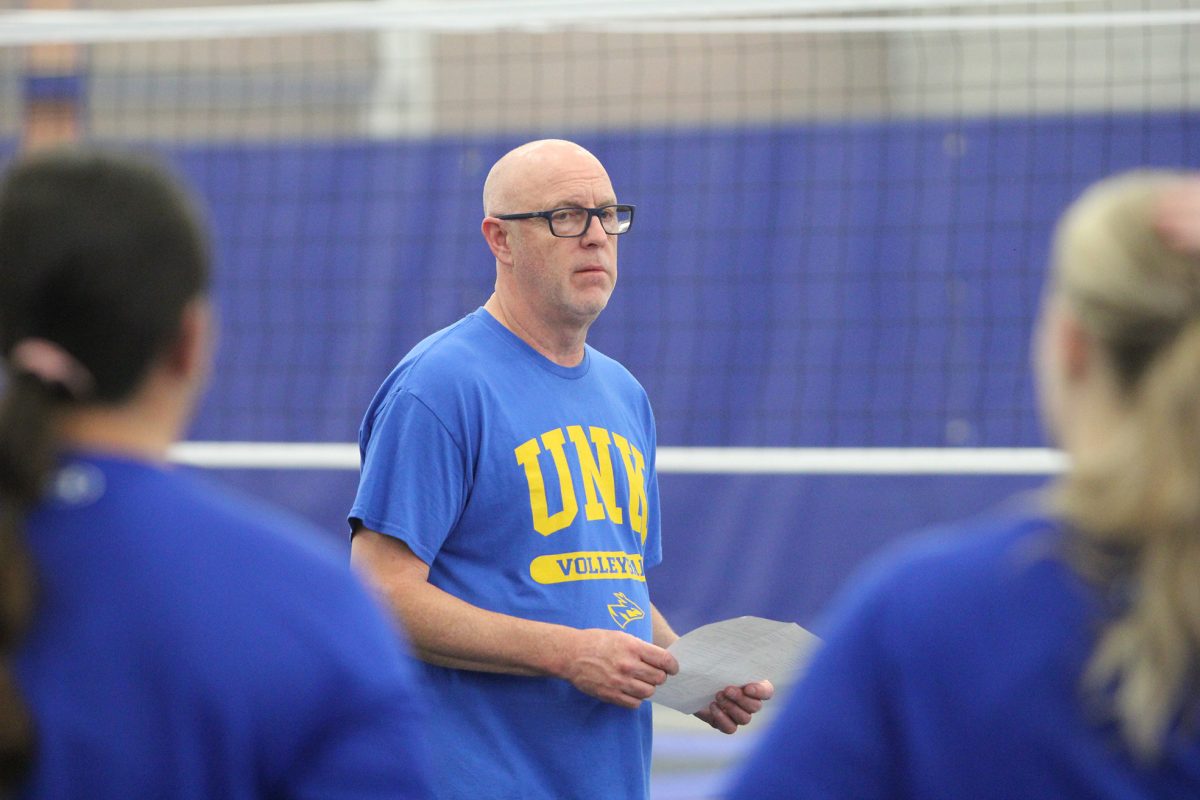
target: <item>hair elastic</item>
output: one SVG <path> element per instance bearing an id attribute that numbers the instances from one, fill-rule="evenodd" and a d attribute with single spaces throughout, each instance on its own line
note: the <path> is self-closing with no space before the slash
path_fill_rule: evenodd
<path id="1" fill-rule="evenodd" d="M 9 359 L 14 370 L 31 375 L 48 384 L 60 385 L 75 399 L 79 399 L 89 394 L 94 386 L 94 378 L 84 365 L 59 345 L 46 339 L 36 338 L 26 338 L 16 343 L 11 350 Z"/>

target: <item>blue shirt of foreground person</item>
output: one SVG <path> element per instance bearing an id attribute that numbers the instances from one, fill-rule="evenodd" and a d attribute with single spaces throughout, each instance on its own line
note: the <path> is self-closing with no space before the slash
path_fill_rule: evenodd
<path id="1" fill-rule="evenodd" d="M 1058 226 L 1051 279 L 1036 336 L 1036 364 L 1043 416 L 1072 463 L 1037 506 L 963 524 L 911 544 L 881 559 L 852 585 L 829 614 L 825 645 L 728 795 L 739 800 L 783 798 L 919 798 L 923 800 L 1026 798 L 1200 798 L 1200 734 L 1195 726 L 1200 687 L 1200 359 L 1200 179 L 1160 173 L 1132 173 L 1101 182 L 1071 206 Z"/>
<path id="2" fill-rule="evenodd" d="M 126 157 L 95 151 L 63 151 L 34 156 L 15 164 L 0 187 L 0 347 L 7 372 L 0 417 L 0 793 L 23 798 L 426 798 L 422 725 L 411 674 L 393 629 L 340 557 L 319 542 L 321 534 L 277 512 L 219 491 L 167 465 L 168 449 L 186 425 L 209 370 L 212 337 L 206 237 L 183 190 L 158 167 Z"/>

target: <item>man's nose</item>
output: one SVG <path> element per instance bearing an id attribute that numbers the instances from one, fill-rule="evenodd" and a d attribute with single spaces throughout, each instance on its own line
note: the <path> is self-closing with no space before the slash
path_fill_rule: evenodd
<path id="1" fill-rule="evenodd" d="M 599 217 L 594 215 L 589 217 L 586 230 L 581 238 L 586 245 L 606 244 L 609 234 L 604 230 Z"/>

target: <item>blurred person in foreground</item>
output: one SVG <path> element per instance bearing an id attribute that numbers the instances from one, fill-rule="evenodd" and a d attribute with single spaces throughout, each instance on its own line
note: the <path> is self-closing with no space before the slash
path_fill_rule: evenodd
<path id="1" fill-rule="evenodd" d="M 587 798 L 642 800 L 648 793 L 651 738 L 651 696 L 679 664 L 666 648 L 678 637 L 650 600 L 646 573 L 661 560 L 655 425 L 646 391 L 622 365 L 585 344 L 588 330 L 607 303 L 617 281 L 617 239 L 631 229 L 634 207 L 619 203 L 605 169 L 592 153 L 569 141 L 543 140 L 517 147 L 496 162 L 484 183 L 482 232 L 496 263 L 495 291 L 481 308 L 417 345 L 396 367 L 375 396 L 360 429 L 363 470 L 351 517 L 352 555 L 409 630 L 434 710 L 429 732 L 438 756 L 433 777 L 438 798 L 513 800 Z M 724 688 L 698 716 L 726 734 L 747 723 L 774 691 L 766 681 Z"/>
<path id="2" fill-rule="evenodd" d="M 1049 279 L 1033 344 L 1040 405 L 1047 429 L 1069 457 L 1070 466 L 1037 501 L 919 539 L 880 559 L 855 580 L 828 615 L 825 644 L 734 785 L 730 797 L 760 800 L 775 798 L 1200 798 L 1200 422 L 1200 177 L 1137 171 L 1098 183 L 1069 208 L 1057 227 Z"/>
<path id="3" fill-rule="evenodd" d="M 319 532 L 269 509 L 223 493 L 167 464 L 168 450 L 187 425 L 210 366 L 213 331 L 207 238 L 189 196 L 160 168 L 128 156 L 85 150 L 62 150 L 29 157 L 13 165 L 0 184 L 0 346 L 5 372 L 0 424 L 0 793 L 33 798 L 425 798 L 421 728 L 410 672 L 392 627 L 337 553 L 322 546 Z"/>

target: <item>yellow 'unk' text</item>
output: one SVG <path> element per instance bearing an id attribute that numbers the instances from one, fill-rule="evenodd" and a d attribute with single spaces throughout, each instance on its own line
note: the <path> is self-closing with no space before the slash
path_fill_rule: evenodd
<path id="1" fill-rule="evenodd" d="M 629 526 L 645 541 L 647 530 L 647 505 L 644 477 L 644 456 L 622 436 L 599 427 L 590 426 L 586 437 L 582 426 L 572 425 L 550 430 L 521 444 L 514 450 L 517 463 L 523 467 L 528 484 L 534 529 L 545 537 L 570 526 L 578 515 L 579 507 L 570 462 L 576 463 L 583 486 L 585 519 L 591 521 L 607 518 L 617 524 L 623 524 L 627 514 Z M 550 513 L 539 455 L 544 451 L 551 456 L 557 474 L 560 491 L 560 510 Z M 629 491 L 628 505 L 624 508 L 617 503 L 611 452 L 613 446 L 618 453 L 625 470 Z"/>

